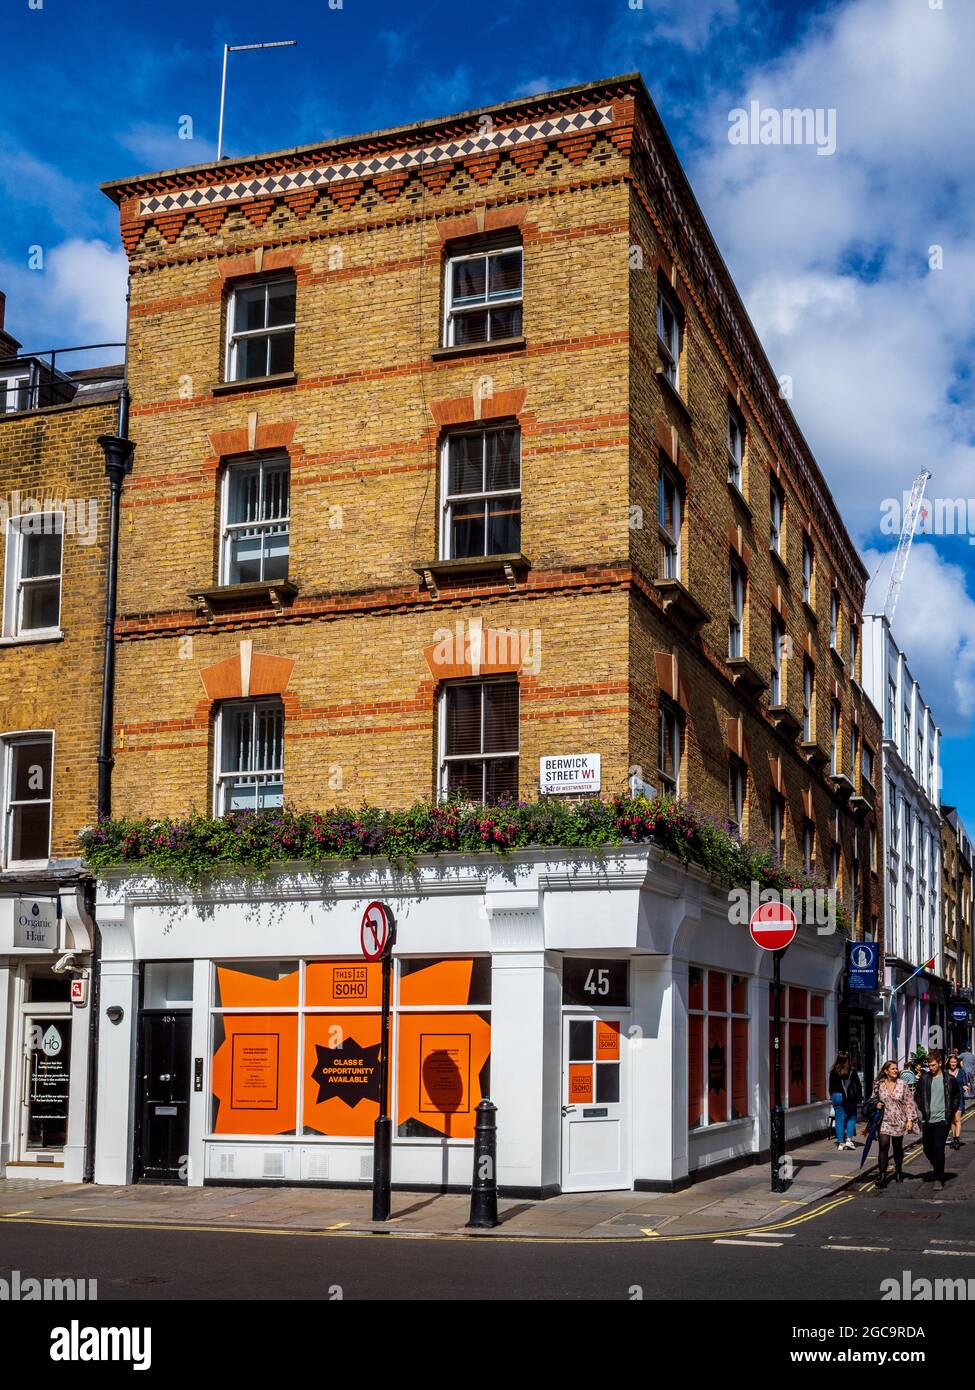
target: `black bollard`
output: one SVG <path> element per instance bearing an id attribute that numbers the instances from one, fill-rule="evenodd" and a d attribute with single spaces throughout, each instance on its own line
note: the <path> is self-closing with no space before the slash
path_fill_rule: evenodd
<path id="1" fill-rule="evenodd" d="M 476 1108 L 474 1143 L 474 1159 L 469 1228 L 492 1228 L 498 1225 L 497 1190 L 497 1130 L 496 1119 L 497 1107 L 488 1099 L 483 1099 Z"/>

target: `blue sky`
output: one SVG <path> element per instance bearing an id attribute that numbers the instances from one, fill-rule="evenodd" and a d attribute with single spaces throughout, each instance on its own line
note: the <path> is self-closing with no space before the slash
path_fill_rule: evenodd
<path id="1" fill-rule="evenodd" d="M 104 179 L 211 159 L 215 152 L 222 44 L 294 38 L 297 48 L 232 56 L 225 138 L 228 153 L 251 153 L 399 124 L 636 69 L 644 75 L 776 370 L 792 378 L 795 410 L 882 595 L 892 538 L 881 531 L 885 499 L 899 499 L 921 466 L 931 468 L 935 498 L 975 498 L 975 399 L 971 382 L 975 329 L 975 220 L 973 216 L 975 3 L 965 0 L 544 0 L 494 9 L 460 0 L 341 0 L 280 1 L 271 9 L 252 0 L 162 8 L 105 0 L 6 0 L 4 98 L 0 112 L 0 288 L 8 293 L 7 327 L 31 349 L 122 337 L 124 267 L 115 210 L 97 189 Z M 958 805 L 975 831 L 975 550 L 966 536 L 929 535 L 916 543 L 894 626 L 944 733 L 944 800 Z M 730 144 L 729 113 L 755 99 L 764 107 L 812 107 L 836 111 L 836 152 L 821 158 L 815 148 Z M 177 138 L 186 116 L 192 118 L 193 140 Z M 965 516 L 975 537 L 975 499 Z"/>

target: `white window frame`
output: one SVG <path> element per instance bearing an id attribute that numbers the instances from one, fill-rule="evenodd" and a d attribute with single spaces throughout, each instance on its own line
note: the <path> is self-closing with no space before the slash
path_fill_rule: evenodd
<path id="1" fill-rule="evenodd" d="M 55 730 L 13 731 L 0 735 L 0 791 L 2 795 L 2 833 L 0 837 L 0 865 L 5 869 L 28 869 L 46 866 L 50 860 L 53 831 L 53 781 L 55 765 Z M 38 744 L 45 741 L 50 747 L 50 784 L 48 797 L 34 797 L 24 801 L 14 802 L 11 795 L 13 774 L 13 749 L 24 744 Z M 13 817 L 12 813 L 15 806 L 46 803 L 48 807 L 48 832 L 47 855 L 43 858 L 28 860 L 18 860 L 11 857 Z"/>
<path id="2" fill-rule="evenodd" d="M 728 480 L 741 494 L 743 478 L 744 441 L 744 422 L 738 411 L 729 403 L 727 413 Z"/>
<path id="3" fill-rule="evenodd" d="M 57 510 L 47 512 L 32 512 L 8 518 L 6 534 L 3 633 L 5 639 L 19 641 L 43 640 L 62 637 L 60 624 L 63 594 L 65 512 Z M 21 576 L 25 540 L 31 539 L 24 534 L 25 526 L 42 527 L 42 534 L 47 532 L 47 518 L 56 518 L 55 532 L 61 536 L 60 568 L 57 575 L 39 576 L 25 581 Z M 27 629 L 22 626 L 24 586 L 51 582 L 56 578 L 58 583 L 58 621 L 53 627 Z"/>
<path id="4" fill-rule="evenodd" d="M 16 413 L 31 409 L 31 373 L 19 374 L 13 375 L 0 375 L 0 413 Z M 25 393 L 25 400 L 23 405 L 10 405 L 11 400 L 16 398 L 21 390 Z"/>
<path id="5" fill-rule="evenodd" d="M 484 339 L 458 345 L 455 340 L 455 325 L 458 319 L 470 313 L 522 306 L 522 330 L 524 326 L 524 249 L 520 242 L 451 255 L 445 260 L 444 281 L 444 297 L 443 343 L 444 347 L 469 346 L 473 349 L 478 342 L 502 342 L 510 339 L 492 339 L 490 313 L 487 320 L 488 336 Z M 483 260 L 516 253 L 521 257 L 521 285 L 518 292 L 493 299 L 489 298 L 489 266 L 485 272 L 485 298 L 477 303 L 470 303 L 457 307 L 453 303 L 453 280 L 452 267 L 464 261 Z"/>
<path id="6" fill-rule="evenodd" d="M 803 664 L 803 741 L 808 743 L 814 740 L 814 714 L 815 672 L 812 662 L 806 657 Z"/>
<path id="7" fill-rule="evenodd" d="M 466 428 L 448 431 L 441 444 L 440 483 L 440 558 L 453 559 L 451 516 L 451 509 L 454 504 L 479 500 L 483 502 L 485 514 L 485 547 L 487 543 L 488 529 L 486 522 L 488 500 L 510 497 L 519 499 L 519 553 L 521 548 L 521 526 L 520 503 L 522 495 L 522 436 L 520 427 L 516 421 L 506 423 L 494 423 L 474 429 Z M 518 467 L 518 486 L 514 488 L 451 494 L 449 490 L 449 450 L 451 441 L 463 435 L 478 436 L 483 440 L 486 435 L 507 430 L 515 430 L 517 437 Z M 483 558 L 489 558 L 499 553 L 485 550 Z M 483 447 L 482 443 L 482 479 L 483 475 Z"/>
<path id="8" fill-rule="evenodd" d="M 743 834 L 743 829 L 748 769 L 743 760 L 733 753 L 729 761 L 728 786 L 728 799 L 729 823 L 737 828 L 739 834 Z"/>
<path id="9" fill-rule="evenodd" d="M 782 554 L 782 533 L 784 517 L 785 503 L 784 491 L 774 475 L 770 479 L 770 549 L 780 558 Z"/>
<path id="10" fill-rule="evenodd" d="M 778 614 L 774 612 L 771 620 L 772 654 L 771 674 L 769 704 L 777 707 L 783 703 L 783 666 L 786 634 L 784 625 Z"/>
<path id="11" fill-rule="evenodd" d="M 683 521 L 683 494 L 681 485 L 670 469 L 661 462 L 658 479 L 658 529 L 662 551 L 661 562 L 662 578 L 675 579 L 679 581 L 681 577 L 681 537 Z M 673 512 L 675 523 L 675 532 L 671 532 L 664 523 L 666 493 L 669 489 L 673 494 Z"/>
<path id="12" fill-rule="evenodd" d="M 279 779 L 282 786 L 282 805 L 284 800 L 285 772 L 284 761 L 285 721 L 283 703 L 278 697 L 227 700 L 218 707 L 214 724 L 214 778 L 213 795 L 214 815 L 219 817 L 229 813 L 230 809 L 226 804 L 226 788 L 230 783 L 250 777 L 257 781 Z M 249 710 L 255 715 L 261 708 L 277 710 L 281 715 L 282 739 L 281 767 L 274 769 L 261 768 L 250 771 L 238 769 L 223 770 L 226 742 L 226 732 L 225 722 L 227 715 Z M 256 735 L 257 721 L 255 716 L 252 731 L 252 750 Z"/>
<path id="13" fill-rule="evenodd" d="M 521 726 L 521 689 L 517 678 L 509 675 L 501 679 L 491 679 L 451 681 L 442 688 L 438 697 L 437 721 L 438 725 L 438 796 L 445 799 L 449 794 L 447 771 L 449 763 L 478 761 L 482 763 L 496 759 L 514 759 L 517 765 L 517 782 L 520 782 L 521 772 L 520 738 Z M 482 690 L 487 684 L 514 684 L 518 690 L 518 746 L 513 750 L 493 750 L 489 753 L 484 753 L 484 699 L 481 695 L 480 753 L 448 754 L 446 752 L 446 740 L 447 722 L 446 715 L 448 690 L 467 685 L 475 686 Z"/>
<path id="14" fill-rule="evenodd" d="M 658 344 L 664 358 L 663 375 L 676 392 L 680 390 L 680 361 L 683 334 L 682 313 L 673 298 L 664 290 L 663 286 L 658 285 L 657 308 L 656 312 Z M 669 326 L 665 314 L 665 307 L 670 317 Z"/>
<path id="15" fill-rule="evenodd" d="M 286 453 L 260 458 L 235 461 L 228 464 L 224 471 L 221 496 L 221 529 L 220 584 L 227 585 L 250 582 L 231 579 L 231 542 L 234 535 L 243 531 L 270 533 L 276 528 L 287 526 L 289 571 L 291 554 L 291 470 L 290 459 Z M 231 523 L 228 519 L 230 515 L 231 493 L 234 481 L 249 472 L 257 472 L 259 477 L 259 498 L 264 499 L 265 473 L 272 469 L 280 470 L 282 466 L 288 477 L 288 515 L 267 520 L 248 521 Z M 265 560 L 264 547 L 262 543 L 261 560 L 262 578 L 259 582 L 273 582 L 262 579 Z"/>
<path id="16" fill-rule="evenodd" d="M 658 774 L 663 788 L 670 795 L 677 798 L 680 794 L 680 778 L 682 739 L 681 717 L 676 707 L 667 698 L 660 698 L 659 705 Z M 665 771 L 664 755 L 669 752 L 671 764 L 674 770 L 672 775 Z"/>
<path id="17" fill-rule="evenodd" d="M 747 575 L 743 565 L 735 557 L 730 557 L 728 564 L 729 598 L 728 659 L 737 659 L 744 655 L 744 616 Z"/>
<path id="18" fill-rule="evenodd" d="M 812 591 L 814 568 L 814 552 L 810 538 L 804 534 L 803 541 L 803 562 L 802 595 L 803 599 L 807 604 L 812 605 Z"/>
<path id="19" fill-rule="evenodd" d="M 231 287 L 227 300 L 225 368 L 225 382 L 262 380 L 263 377 L 240 377 L 236 376 L 237 348 L 238 342 L 259 337 L 269 338 L 266 363 L 269 367 L 270 353 L 270 338 L 288 333 L 292 335 L 296 349 L 297 285 L 295 275 L 273 275 L 238 283 Z M 295 283 L 296 297 L 295 320 L 290 324 L 267 327 L 269 286 L 286 282 Z M 264 311 L 265 327 L 235 332 L 234 325 L 237 297 L 238 293 L 264 287 Z M 272 373 L 265 371 L 264 378 Z"/>

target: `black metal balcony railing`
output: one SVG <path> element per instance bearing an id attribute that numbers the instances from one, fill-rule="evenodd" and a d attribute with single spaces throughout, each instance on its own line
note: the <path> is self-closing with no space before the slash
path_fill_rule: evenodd
<path id="1" fill-rule="evenodd" d="M 77 354 L 99 352 L 125 348 L 125 342 L 109 342 L 19 354 L 13 357 L 0 358 L 0 415 L 18 412 L 27 412 L 72 402 L 85 380 L 98 380 L 99 367 L 117 365 L 113 363 L 99 363 L 91 367 L 65 366 Z"/>

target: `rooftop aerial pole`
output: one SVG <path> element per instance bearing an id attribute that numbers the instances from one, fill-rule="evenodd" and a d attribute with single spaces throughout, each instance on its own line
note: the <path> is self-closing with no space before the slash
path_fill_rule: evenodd
<path id="1" fill-rule="evenodd" d="M 229 52 L 247 51 L 297 45 L 297 40 L 289 40 L 241 45 L 224 45 L 223 52 L 223 58 L 217 156 L 218 162 L 223 156 L 222 148 L 228 59 Z"/>

